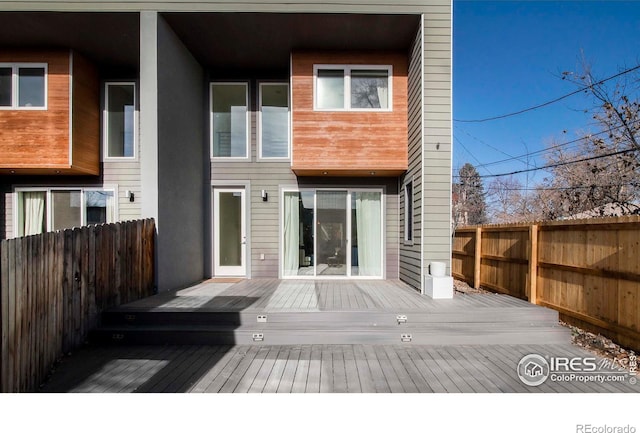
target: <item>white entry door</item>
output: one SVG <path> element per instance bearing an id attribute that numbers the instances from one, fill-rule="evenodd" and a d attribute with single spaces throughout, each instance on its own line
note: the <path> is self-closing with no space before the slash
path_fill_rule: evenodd
<path id="1" fill-rule="evenodd" d="M 214 271 L 215 276 L 246 276 L 246 242 L 246 212 L 245 187 L 214 187 Z"/>

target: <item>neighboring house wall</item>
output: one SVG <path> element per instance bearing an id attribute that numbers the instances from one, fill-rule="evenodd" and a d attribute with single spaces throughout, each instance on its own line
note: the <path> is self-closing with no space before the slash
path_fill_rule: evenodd
<path id="1" fill-rule="evenodd" d="M 452 156 L 452 133 L 451 129 L 452 103 L 451 73 L 452 57 L 451 8 L 441 7 L 424 14 L 424 105 L 423 183 L 424 187 L 422 199 L 423 209 L 423 271 L 427 273 L 429 261 L 445 262 L 450 275 L 450 268 L 452 243 L 451 230 Z"/>
<path id="2" fill-rule="evenodd" d="M 204 201 L 203 192 L 205 180 L 203 157 L 203 146 L 205 142 L 205 109 L 204 74 L 202 68 L 160 16 L 158 22 L 158 213 L 159 228 L 157 241 L 158 249 L 158 290 L 165 290 L 189 284 L 203 279 L 204 223 Z"/>
<path id="3" fill-rule="evenodd" d="M 422 41 L 423 29 L 419 28 L 410 53 L 408 77 L 408 133 L 409 165 L 407 173 L 400 180 L 401 189 L 400 198 L 400 279 L 417 288 L 421 288 L 422 280 L 422 246 L 421 242 L 422 224 L 421 216 L 422 212 L 422 206 L 421 199 L 423 183 L 422 158 L 422 121 L 423 117 L 422 92 L 422 79 L 423 75 L 422 64 Z M 406 208 L 404 188 L 410 181 L 413 189 L 413 224 L 411 228 L 413 237 L 411 241 L 405 241 Z"/>

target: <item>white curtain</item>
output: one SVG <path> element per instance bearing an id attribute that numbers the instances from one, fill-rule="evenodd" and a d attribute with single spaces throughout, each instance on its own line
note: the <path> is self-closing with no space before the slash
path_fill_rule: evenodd
<path id="1" fill-rule="evenodd" d="M 298 275 L 299 265 L 300 229 L 299 206 L 299 192 L 284 192 L 284 243 L 283 247 L 284 263 L 284 276 L 294 276 Z"/>
<path id="2" fill-rule="evenodd" d="M 378 192 L 356 192 L 355 195 L 358 248 L 358 276 L 373 276 L 378 277 L 382 276 L 382 245 L 381 214 L 381 194 Z"/>
<path id="3" fill-rule="evenodd" d="M 45 208 L 45 192 L 23 192 L 24 214 L 23 213 L 24 221 L 24 236 L 39 234 L 43 232 Z"/>
<path id="4" fill-rule="evenodd" d="M 386 80 L 380 79 L 378 81 L 377 90 L 377 94 L 380 105 L 380 108 L 387 108 L 389 107 L 388 102 L 388 83 Z"/>
<path id="5" fill-rule="evenodd" d="M 106 206 L 106 223 L 114 223 L 116 219 L 115 216 L 115 200 L 114 193 L 110 192 L 106 192 L 105 194 Z"/>

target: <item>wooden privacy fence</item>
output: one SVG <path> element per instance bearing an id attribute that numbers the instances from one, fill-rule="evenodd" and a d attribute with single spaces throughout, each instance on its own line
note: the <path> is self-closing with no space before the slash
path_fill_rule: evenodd
<path id="1" fill-rule="evenodd" d="M 453 247 L 452 275 L 474 285 L 528 300 L 533 303 L 549 307 L 560 312 L 562 320 L 605 335 L 626 346 L 639 350 L 640 344 L 640 216 L 537 223 L 528 225 L 504 225 L 467 227 L 456 230 Z"/>
<path id="2" fill-rule="evenodd" d="M 0 350 L 0 392 L 31 392 L 41 384 L 57 359 L 85 341 L 89 331 L 98 324 L 99 315 L 104 309 L 151 295 L 154 289 L 154 242 L 155 224 L 151 219 L 84 227 L 1 241 L 0 250 L 0 316 L 2 335 Z"/>

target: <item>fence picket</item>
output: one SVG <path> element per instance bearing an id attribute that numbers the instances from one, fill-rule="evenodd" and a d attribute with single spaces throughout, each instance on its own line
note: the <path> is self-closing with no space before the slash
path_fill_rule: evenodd
<path id="1" fill-rule="evenodd" d="M 61 356 L 84 342 L 90 330 L 98 324 L 100 312 L 107 308 L 117 306 L 120 300 L 134 300 L 150 295 L 154 277 L 153 262 L 153 241 L 155 226 L 153 220 L 141 220 L 130 222 L 95 226 L 0 241 L 0 392 L 16 392 L 33 391 L 42 383 L 53 363 Z"/>
<path id="2" fill-rule="evenodd" d="M 482 287 L 521 298 L 558 310 L 564 320 L 603 334 L 633 349 L 640 349 L 640 226 L 640 216 L 630 217 L 549 222 L 460 228 L 456 230 L 453 246 L 452 275 L 471 283 L 479 281 Z M 478 232 L 482 234 L 482 241 L 477 243 Z"/>

